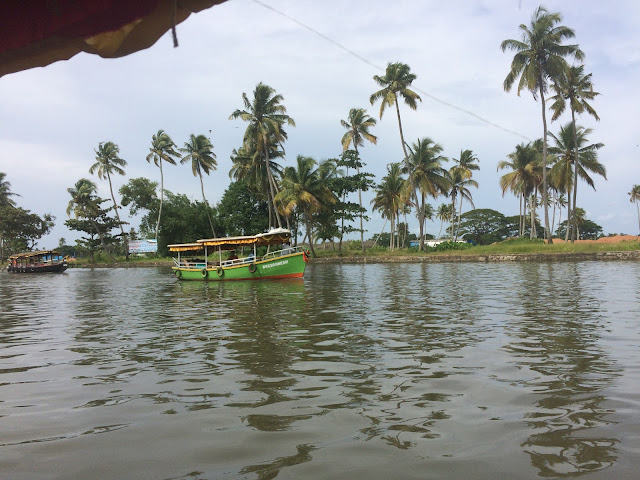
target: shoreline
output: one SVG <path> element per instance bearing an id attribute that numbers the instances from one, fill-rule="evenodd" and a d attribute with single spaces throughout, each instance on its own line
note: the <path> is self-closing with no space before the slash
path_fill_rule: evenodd
<path id="1" fill-rule="evenodd" d="M 311 258 L 309 264 L 369 264 L 392 263 L 493 263 L 508 262 L 593 261 L 640 260 L 640 250 L 633 250 L 629 251 L 575 252 L 494 254 L 456 254 L 388 256 L 338 256 Z M 120 262 L 113 264 L 102 263 L 94 264 L 70 265 L 68 269 L 81 268 L 121 268 L 152 267 L 173 267 L 173 261 L 138 261 L 136 262 Z"/>

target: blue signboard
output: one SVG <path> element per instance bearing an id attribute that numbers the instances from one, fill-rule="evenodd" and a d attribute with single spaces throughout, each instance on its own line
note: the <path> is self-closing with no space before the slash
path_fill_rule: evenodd
<path id="1" fill-rule="evenodd" d="M 153 239 L 148 239 L 146 240 L 133 240 L 129 241 L 129 254 L 153 253 L 157 253 L 157 241 Z"/>

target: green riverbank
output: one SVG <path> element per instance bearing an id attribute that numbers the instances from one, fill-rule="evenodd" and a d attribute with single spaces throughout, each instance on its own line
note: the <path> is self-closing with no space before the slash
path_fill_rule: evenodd
<path id="1" fill-rule="evenodd" d="M 609 243 L 605 242 L 577 243 L 555 243 L 551 245 L 544 244 L 540 241 L 521 239 L 509 240 L 491 245 L 483 246 L 462 245 L 460 249 L 437 251 L 420 252 L 415 248 L 390 251 L 384 248 L 367 249 L 363 254 L 361 250 L 350 248 L 350 244 L 344 244 L 342 253 L 328 245 L 324 249 L 321 245 L 315 248 L 317 256 L 311 259 L 311 264 L 342 263 L 358 264 L 363 263 L 414 263 L 467 262 L 498 262 L 515 261 L 519 262 L 538 261 L 583 261 L 636 260 L 640 259 L 640 240 L 636 239 Z M 174 261 L 169 257 L 162 258 L 131 258 L 126 262 L 123 257 L 119 262 L 103 261 L 92 263 L 81 259 L 76 262 L 70 262 L 70 268 L 139 267 L 172 266 Z"/>

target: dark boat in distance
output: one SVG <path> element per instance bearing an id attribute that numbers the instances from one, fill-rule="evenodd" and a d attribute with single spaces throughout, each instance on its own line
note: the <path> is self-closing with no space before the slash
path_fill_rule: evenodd
<path id="1" fill-rule="evenodd" d="M 45 250 L 41 251 L 25 252 L 9 256 L 9 263 L 7 267 L 7 272 L 26 273 L 64 272 L 68 266 L 66 260 L 61 253 L 53 250 Z"/>

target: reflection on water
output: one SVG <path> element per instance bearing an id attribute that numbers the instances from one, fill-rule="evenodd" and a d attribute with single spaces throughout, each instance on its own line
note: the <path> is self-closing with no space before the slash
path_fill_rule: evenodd
<path id="1" fill-rule="evenodd" d="M 638 459 L 638 322 L 640 315 L 640 265 L 630 262 L 586 263 L 394 265 L 311 265 L 304 280 L 210 284 L 176 281 L 167 269 L 75 269 L 50 277 L 0 274 L 0 470 L 12 478 L 155 478 L 178 479 L 223 478 L 424 478 L 427 470 L 430 478 L 512 478 L 594 476 L 633 478 Z"/>

